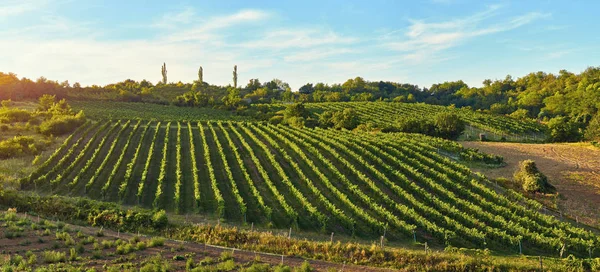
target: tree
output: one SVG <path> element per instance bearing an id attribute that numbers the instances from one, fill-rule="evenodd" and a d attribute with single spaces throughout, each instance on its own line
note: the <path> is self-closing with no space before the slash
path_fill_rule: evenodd
<path id="1" fill-rule="evenodd" d="M 320 127 L 327 128 L 332 127 L 336 129 L 346 129 L 351 130 L 357 127 L 360 123 L 358 115 L 353 108 L 345 108 L 344 110 L 336 111 L 326 111 L 319 115 L 318 123 Z"/>
<path id="2" fill-rule="evenodd" d="M 250 79 L 249 82 L 245 88 L 246 90 L 251 92 L 256 90 L 260 88 L 261 88 L 261 84 L 259 80 L 260 79 Z"/>
<path id="3" fill-rule="evenodd" d="M 55 95 L 43 94 L 39 99 L 39 103 L 38 110 L 42 111 L 46 111 L 50 109 L 54 104 L 56 100 L 56 96 Z"/>
<path id="4" fill-rule="evenodd" d="M 525 120 L 529 118 L 529 111 L 526 109 L 521 109 L 523 108 L 515 110 L 513 113 L 512 112 L 509 116 L 513 118 L 521 120 Z"/>
<path id="5" fill-rule="evenodd" d="M 201 85 L 203 82 L 203 70 L 202 66 L 200 66 L 198 72 L 198 81 Z"/>
<path id="6" fill-rule="evenodd" d="M 308 83 L 299 88 L 299 93 L 302 94 L 310 94 L 314 92 L 314 89 L 312 83 Z"/>
<path id="7" fill-rule="evenodd" d="M 284 112 L 284 119 L 288 119 L 294 117 L 298 117 L 307 118 L 309 117 L 309 113 L 307 109 L 305 107 L 303 103 L 294 103 L 294 104 L 287 106 Z"/>
<path id="8" fill-rule="evenodd" d="M 238 73 L 237 72 L 237 65 L 234 65 L 233 76 L 234 89 L 235 88 L 237 88 Z"/>
<path id="9" fill-rule="evenodd" d="M 464 121 L 457 115 L 453 113 L 446 112 L 442 112 L 435 115 L 434 121 L 436 128 L 437 134 L 441 137 L 449 139 L 457 139 L 464 130 L 466 126 Z"/>
<path id="10" fill-rule="evenodd" d="M 585 132 L 585 138 L 588 140 L 593 141 L 600 142 L 600 112 L 598 112 L 591 120 L 589 123 L 587 128 Z"/>
<path id="11" fill-rule="evenodd" d="M 161 67 L 162 81 L 163 84 L 167 84 L 167 74 L 166 63 L 163 63 L 163 66 Z"/>
<path id="12" fill-rule="evenodd" d="M 579 124 L 562 116 L 558 116 L 551 119 L 550 120 L 547 125 L 550 131 L 550 135 L 553 141 L 558 142 L 570 142 L 579 141 L 581 138 L 581 134 L 579 130 Z"/>
<path id="13" fill-rule="evenodd" d="M 222 98 L 222 101 L 226 107 L 230 108 L 234 108 L 238 106 L 241 101 L 240 92 L 240 90 L 236 88 L 228 88 L 228 94 Z"/>

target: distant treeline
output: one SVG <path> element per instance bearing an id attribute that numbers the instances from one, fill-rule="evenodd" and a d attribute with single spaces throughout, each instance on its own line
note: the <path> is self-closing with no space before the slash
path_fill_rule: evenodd
<path id="1" fill-rule="evenodd" d="M 234 109 L 255 103 L 290 102 L 382 101 L 414 103 L 421 102 L 431 104 L 469 108 L 486 112 L 508 115 L 518 119 L 539 119 L 559 129 L 554 132 L 553 138 L 560 141 L 570 141 L 579 140 L 585 137 L 592 140 L 600 140 L 600 118 L 598 114 L 600 106 L 600 67 L 591 67 L 579 74 L 562 70 L 557 74 L 550 74 L 542 72 L 531 73 L 515 80 L 510 76 L 500 80 L 484 80 L 482 88 L 470 87 L 461 80 L 434 84 L 428 88 L 421 88 L 416 85 L 401 83 L 378 81 L 367 81 L 360 77 L 350 79 L 341 84 L 308 83 L 299 88 L 298 92 L 293 92 L 287 83 L 277 79 L 262 83 L 257 79 L 251 79 L 246 86 L 238 87 L 212 85 L 199 80 L 192 83 L 152 83 L 146 80 L 140 82 L 129 80 L 103 86 L 91 86 L 83 87 L 79 84 L 60 83 L 43 78 L 33 81 L 24 78 L 20 79 L 14 74 L 0 73 L 0 99 L 33 99 L 45 94 L 52 94 L 60 98 L 67 97 L 72 99 L 89 100 L 107 100 L 172 104 L 180 106 L 204 106 Z M 596 129 L 585 130 L 589 125 Z"/>

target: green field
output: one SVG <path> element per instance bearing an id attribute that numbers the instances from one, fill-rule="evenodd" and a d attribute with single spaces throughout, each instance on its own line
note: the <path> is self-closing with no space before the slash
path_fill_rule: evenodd
<path id="1" fill-rule="evenodd" d="M 483 132 L 489 132 L 508 137 L 512 135 L 528 135 L 532 137 L 538 136 L 540 141 L 544 139 L 545 126 L 532 121 L 528 121 L 518 120 L 505 116 L 481 113 L 466 109 L 457 109 L 441 106 L 431 105 L 420 103 L 401 103 L 379 102 L 329 102 L 327 103 L 306 103 L 305 106 L 308 110 L 318 113 L 330 110 L 338 111 L 347 108 L 352 108 L 358 113 L 360 118 L 363 123 L 371 123 L 383 127 L 392 126 L 400 120 L 404 118 L 423 118 L 432 117 L 441 112 L 452 112 L 458 115 L 472 127 L 480 130 Z M 269 105 L 277 109 L 284 109 L 286 105 L 282 104 Z"/>
<path id="2" fill-rule="evenodd" d="M 122 120 L 89 123 L 76 131 L 39 170 L 22 182 L 22 188 L 71 196 L 87 196 L 95 199 L 167 210 L 176 213 L 199 213 L 231 222 L 259 224 L 284 228 L 289 227 L 328 233 L 332 231 L 362 237 L 378 237 L 383 234 L 390 241 L 416 240 L 472 248 L 486 248 L 515 253 L 521 248 L 526 253 L 556 254 L 556 249 L 565 245 L 569 254 L 587 256 L 599 239 L 594 234 L 543 214 L 540 204 L 527 200 L 515 192 L 493 187 L 485 178 L 477 175 L 464 166 L 440 154 L 440 145 L 430 137 L 415 137 L 409 134 L 365 134 L 323 129 L 297 129 L 260 123 L 234 122 L 179 122 Z"/>
<path id="3" fill-rule="evenodd" d="M 194 120 L 198 121 L 215 120 L 233 120 L 240 121 L 247 120 L 247 117 L 235 115 L 228 111 L 204 107 L 177 107 L 169 105 L 164 105 L 149 103 L 136 103 L 105 101 L 68 101 L 75 111 L 83 110 L 88 118 L 95 119 L 134 119 L 168 121 L 181 121 Z"/>

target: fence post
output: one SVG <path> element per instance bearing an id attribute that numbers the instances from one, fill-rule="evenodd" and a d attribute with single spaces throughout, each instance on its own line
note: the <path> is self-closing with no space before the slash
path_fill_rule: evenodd
<path id="1" fill-rule="evenodd" d="M 330 239 L 330 243 L 333 244 L 333 240 L 334 232 L 332 232 L 331 235 Z"/>
<path id="2" fill-rule="evenodd" d="M 543 271 L 543 265 L 542 258 L 543 257 L 539 256 L 540 268 L 541 271 Z"/>

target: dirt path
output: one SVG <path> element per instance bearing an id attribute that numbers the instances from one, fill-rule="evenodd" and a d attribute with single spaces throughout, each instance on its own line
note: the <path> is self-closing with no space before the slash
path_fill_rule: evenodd
<path id="1" fill-rule="evenodd" d="M 103 272 L 103 265 L 112 265 L 130 262 L 141 262 L 160 253 L 165 259 L 170 261 L 170 265 L 174 271 L 185 271 L 185 260 L 175 261 L 173 257 L 177 255 L 185 255 L 192 254 L 196 262 L 208 257 L 218 259 L 224 251 L 231 252 L 234 261 L 238 264 L 250 263 L 259 257 L 261 263 L 267 263 L 273 266 L 284 264 L 293 268 L 301 266 L 307 260 L 315 271 L 348 271 L 365 272 L 370 271 L 379 272 L 396 270 L 389 269 L 331 262 L 316 260 L 308 260 L 300 257 L 286 256 L 275 254 L 242 250 L 206 244 L 165 239 L 164 246 L 136 251 L 134 259 L 126 259 L 125 255 L 109 254 L 114 252 L 114 248 L 102 250 L 107 255 L 97 261 L 96 259 L 75 262 L 70 264 L 77 265 L 83 265 L 87 268 L 95 268 Z M 54 231 L 48 236 L 40 237 L 39 232 L 27 229 L 19 238 L 8 239 L 0 235 L 0 258 L 6 254 L 22 254 L 27 251 L 39 253 L 45 250 L 51 250 L 50 246 L 54 240 Z M 78 231 L 96 238 L 98 242 L 109 240 L 113 241 L 118 239 L 129 240 L 134 238 L 135 234 L 118 232 L 104 229 L 102 237 L 95 237 L 100 228 L 95 227 L 64 224 L 70 230 L 72 237 Z M 25 214 L 18 214 L 19 217 L 28 219 L 35 223 L 39 223 L 39 219 Z M 85 246 L 87 252 L 79 256 L 90 257 L 93 251 L 91 244 Z M 68 253 L 68 247 L 62 247 L 54 250 Z M 150 240 L 152 236 L 140 235 L 141 240 Z M 36 242 L 37 237 L 43 238 L 47 241 L 43 243 Z M 3 234 L 6 230 L 4 226 L 0 226 L 0 234 Z M 4 215 L 0 211 L 0 216 Z M 169 248 L 178 250 L 168 250 Z"/>
<path id="2" fill-rule="evenodd" d="M 503 177 L 511 179 L 518 166 L 519 162 L 526 159 L 533 159 L 541 171 L 548 176 L 549 180 L 557 189 L 561 196 L 558 201 L 558 207 L 563 213 L 578 217 L 583 222 L 597 227 L 600 222 L 600 149 L 594 147 L 589 144 L 529 144 L 485 142 L 461 142 L 465 147 L 476 148 L 483 152 L 503 156 L 506 163 L 505 167 L 495 169 L 477 168 L 473 170 L 481 172 L 487 176 L 493 178 Z"/>

